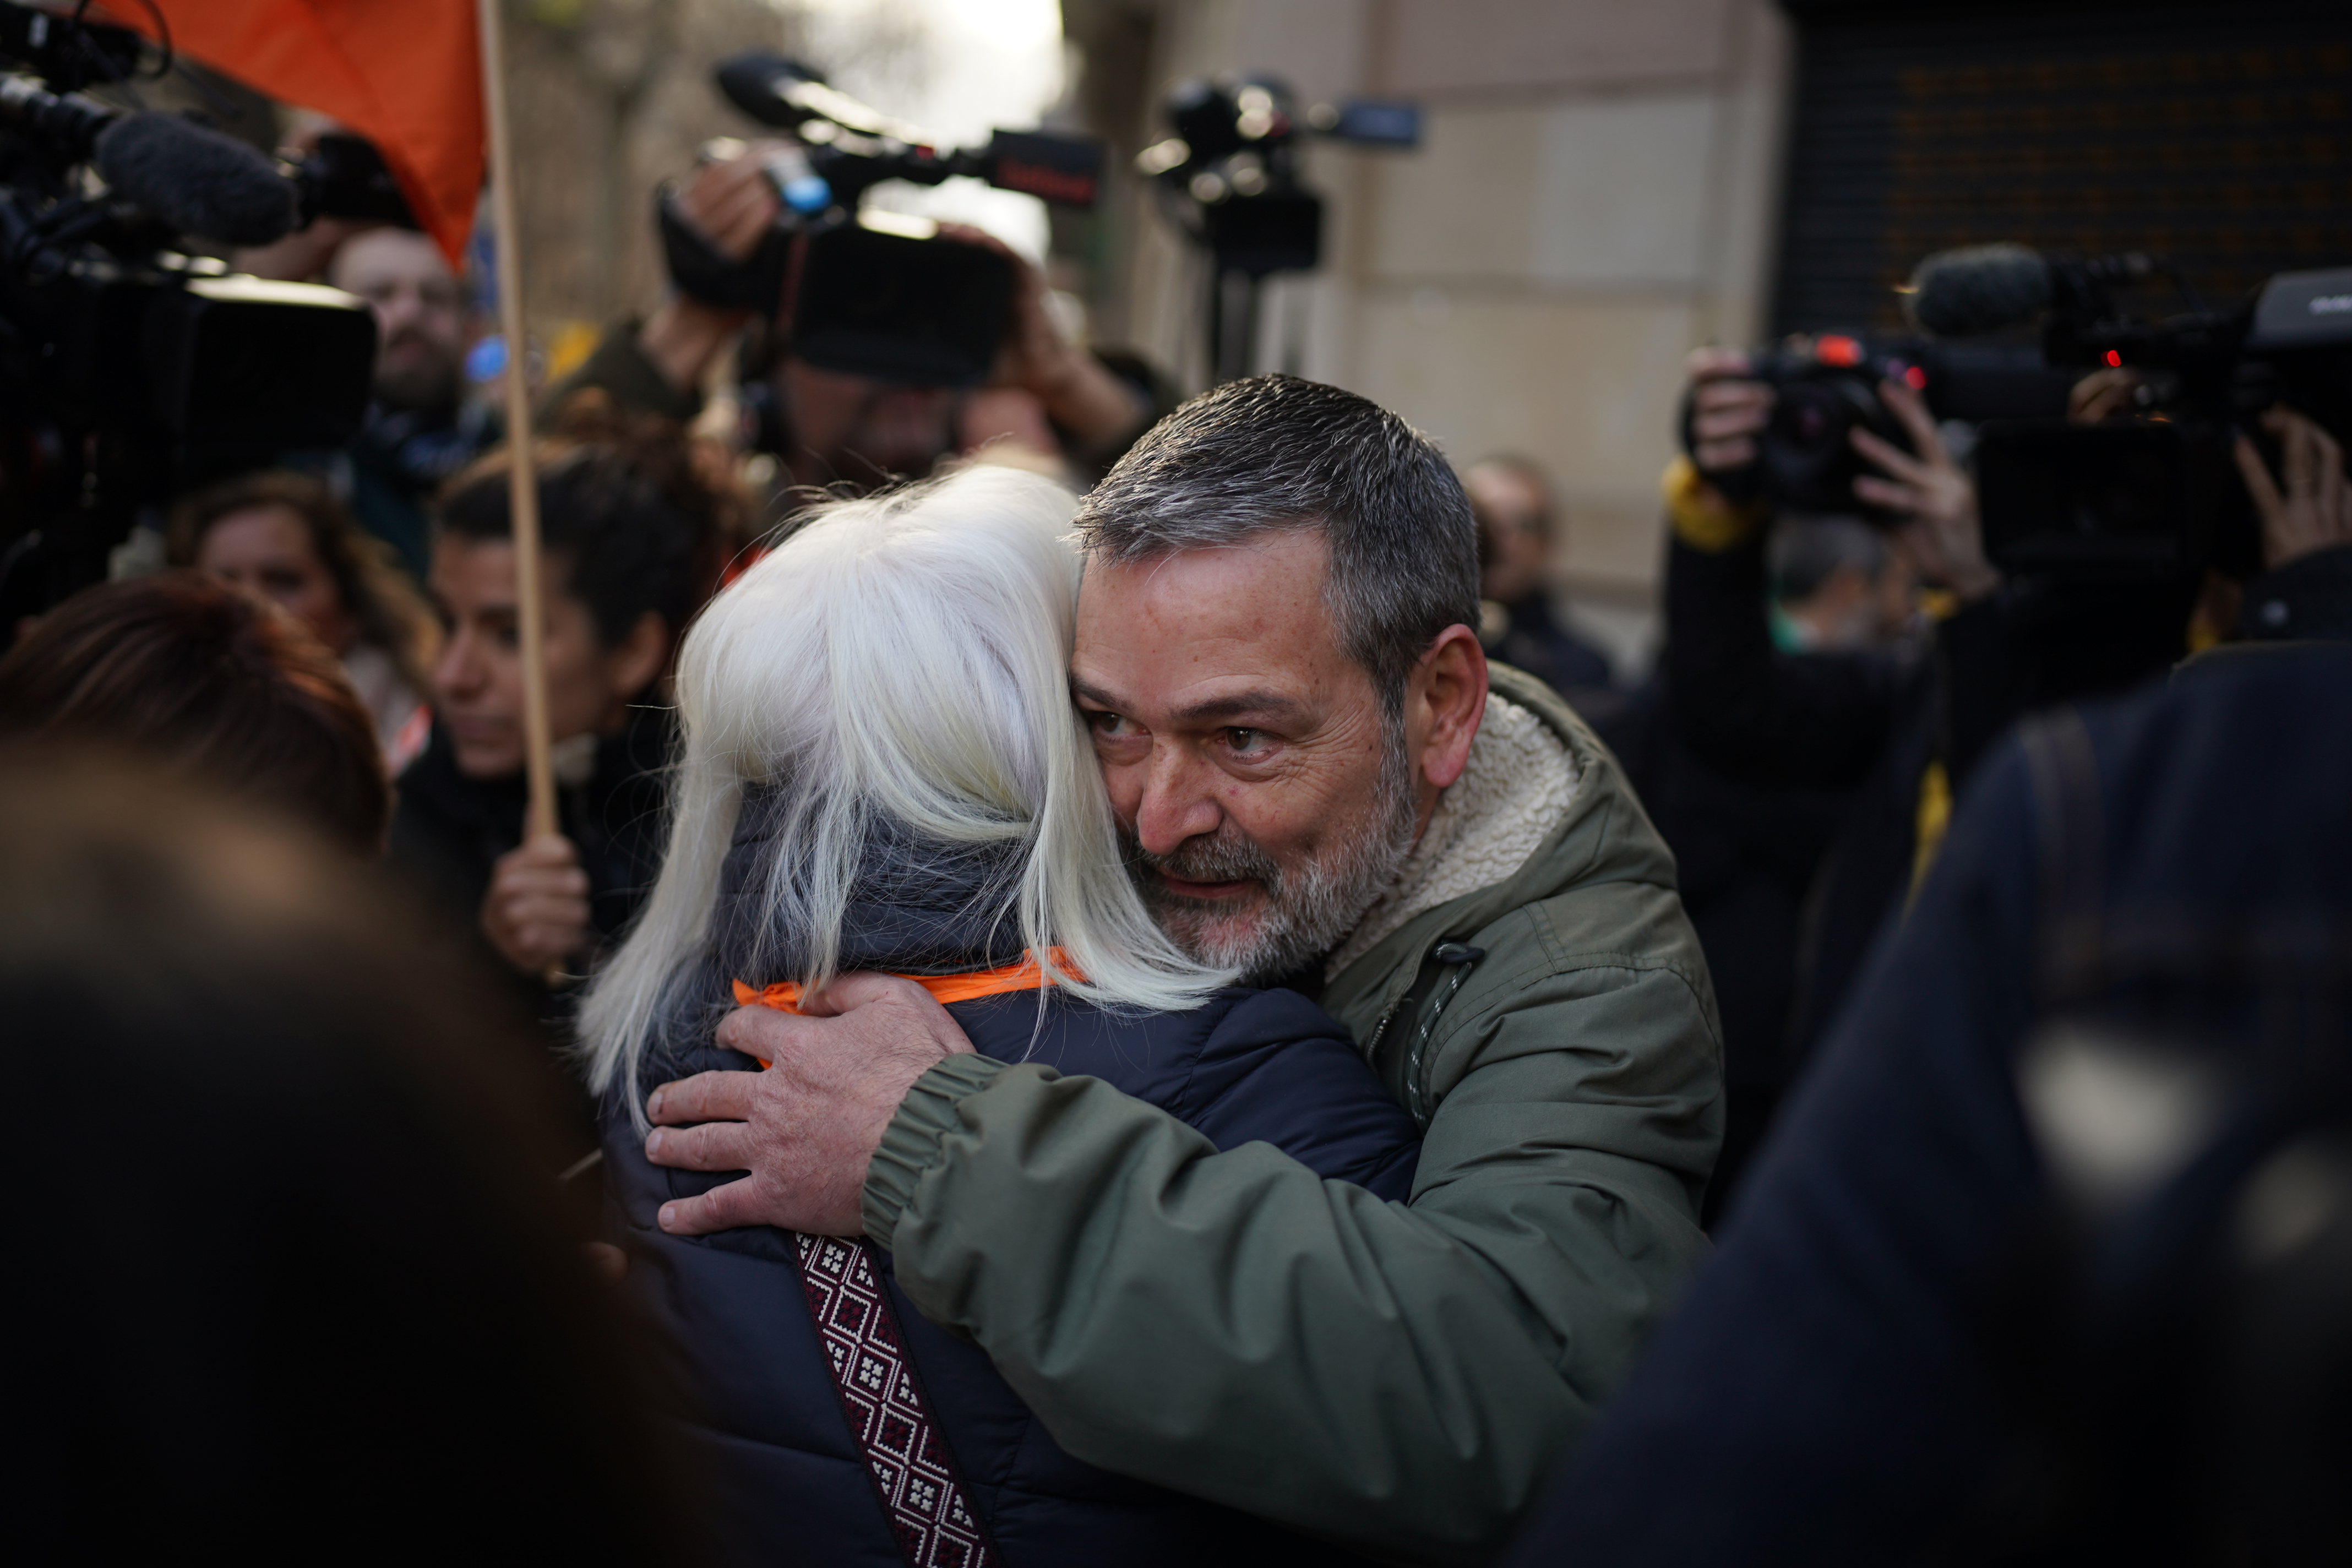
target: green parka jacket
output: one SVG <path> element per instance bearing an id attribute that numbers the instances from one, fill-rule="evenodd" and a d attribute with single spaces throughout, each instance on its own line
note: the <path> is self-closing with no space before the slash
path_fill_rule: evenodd
<path id="1" fill-rule="evenodd" d="M 1410 1203 L 1386 1204 L 1255 1143 L 1221 1152 L 1181 1121 L 1093 1080 L 963 1054 L 934 1067 L 909 1090 L 886 1133 L 862 1192 L 867 1236 L 894 1255 L 898 1280 L 926 1316 L 973 1338 L 1070 1454 L 1402 1563 L 1475 1563 L 1499 1548 L 1621 1376 L 1706 1246 L 1696 1217 L 1721 1134 L 1719 1034 L 1706 965 L 1677 898 L 1673 860 L 1609 754 L 1557 695 L 1522 673 L 1495 667 L 1494 691 L 1539 716 L 1569 750 L 1580 779 L 1562 819 L 1512 877 L 1416 917 L 1331 979 L 1321 1004 L 1348 1025 L 1390 1091 L 1424 1123 L 1425 1142 Z"/>

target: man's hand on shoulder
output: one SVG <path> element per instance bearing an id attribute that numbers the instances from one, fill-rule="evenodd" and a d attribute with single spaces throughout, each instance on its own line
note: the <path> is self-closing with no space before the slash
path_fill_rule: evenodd
<path id="1" fill-rule="evenodd" d="M 664 1231 L 690 1236 L 757 1224 L 814 1234 L 853 1236 L 862 1232 L 861 1193 L 871 1158 L 909 1087 L 940 1059 L 973 1049 L 959 1026 L 924 989 L 899 977 L 869 973 L 844 976 L 809 1001 L 798 1016 L 755 1005 L 728 1015 L 717 1031 L 719 1044 L 768 1064 L 764 1071 L 713 1071 L 660 1087 L 649 1098 L 646 1156 L 654 1164 L 701 1172 L 746 1171 L 750 1173 L 707 1194 L 666 1204 L 658 1215 Z"/>

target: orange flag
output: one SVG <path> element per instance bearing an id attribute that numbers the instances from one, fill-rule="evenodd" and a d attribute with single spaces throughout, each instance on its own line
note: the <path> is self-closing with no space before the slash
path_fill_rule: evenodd
<path id="1" fill-rule="evenodd" d="M 113 0 L 104 7 L 152 38 L 160 37 L 150 7 L 167 24 L 172 47 L 282 102 L 331 115 L 377 146 L 420 224 L 457 268 L 472 224 L 485 169 L 485 129 L 475 0 Z"/>

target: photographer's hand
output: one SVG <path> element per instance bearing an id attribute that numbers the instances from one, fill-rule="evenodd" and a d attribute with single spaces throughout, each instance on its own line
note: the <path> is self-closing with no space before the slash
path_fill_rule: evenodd
<path id="1" fill-rule="evenodd" d="M 1776 395 L 1769 384 L 1748 378 L 1752 367 L 1746 354 L 1737 350 L 1703 348 L 1691 352 L 1685 363 L 1693 386 L 1693 461 L 1702 475 L 1731 472 L 1748 467 L 1758 457 L 1757 437 L 1768 425 Z"/>
<path id="2" fill-rule="evenodd" d="M 2067 418 L 2075 424 L 2098 424 L 2116 415 L 2130 413 L 2141 374 L 2133 367 L 2110 367 L 2096 371 L 2074 383 L 2069 389 Z"/>
<path id="3" fill-rule="evenodd" d="M 1064 334 L 1046 306 L 1046 284 L 1040 269 L 993 236 L 963 225 L 941 225 L 942 237 L 990 249 L 1006 258 L 1016 269 L 1013 317 L 999 355 L 992 384 L 1032 393 L 1080 453 L 1102 450 L 1136 433 L 1151 413 L 1130 386 Z"/>
<path id="4" fill-rule="evenodd" d="M 677 215 L 730 258 L 740 262 L 751 255 L 776 220 L 782 205 L 765 167 L 770 157 L 785 144 L 771 141 L 750 143 L 740 156 L 701 163 L 680 184 L 672 197 Z M 673 289 L 640 329 L 637 345 L 670 384 L 683 391 L 699 386 L 709 365 L 751 317 L 749 312 L 721 309 Z"/>
<path id="5" fill-rule="evenodd" d="M 2347 485 L 2342 448 L 2325 430 L 2305 416 L 2282 405 L 2266 411 L 2262 425 L 2281 439 L 2286 489 L 2282 492 L 2252 441 L 2242 435 L 2236 440 L 2233 455 L 2261 517 L 2264 566 L 2272 570 L 2319 551 L 2352 543 L 2352 485 Z"/>
<path id="6" fill-rule="evenodd" d="M 1970 477 L 1951 457 L 1919 395 L 1905 384 L 1885 379 L 1878 385 L 1879 396 L 1908 432 L 1918 455 L 1907 454 L 1865 429 L 1855 428 L 1850 437 L 1856 450 L 1888 477 L 1859 476 L 1853 486 L 1857 499 L 1903 518 L 1896 535 L 1912 553 L 1923 576 L 1951 590 L 1965 603 L 1983 598 L 1999 588 L 2002 578 L 1985 557 L 1975 486 Z"/>
<path id="7" fill-rule="evenodd" d="M 263 247 L 240 248 L 231 253 L 234 269 L 268 279 L 296 282 L 321 280 L 342 246 L 356 236 L 386 226 L 377 221 L 322 216 L 307 226 Z"/>

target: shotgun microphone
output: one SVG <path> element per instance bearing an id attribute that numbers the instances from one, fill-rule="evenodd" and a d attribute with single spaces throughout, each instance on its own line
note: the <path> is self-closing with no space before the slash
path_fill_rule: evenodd
<path id="1" fill-rule="evenodd" d="M 2036 321 L 2053 300 L 2050 264 L 2037 251 L 2015 243 L 1999 243 L 1937 252 L 1921 261 L 1913 275 L 1906 302 L 1906 313 L 1919 329 L 1939 338 L 1969 338 Z"/>
<path id="2" fill-rule="evenodd" d="M 53 94 L 29 76 L 0 76 L 0 122 L 37 139 L 67 163 L 91 163 L 114 197 L 154 217 L 179 233 L 234 245 L 262 245 L 282 237 L 296 226 L 296 189 L 267 156 L 242 142 L 173 114 L 150 110 L 124 112 L 78 93 Z"/>
<path id="3" fill-rule="evenodd" d="M 92 163 L 114 195 L 181 233 L 236 246 L 261 246 L 281 237 L 297 226 L 297 188 L 268 157 L 248 145 L 172 114 L 142 110 L 121 117 L 97 135 Z"/>

